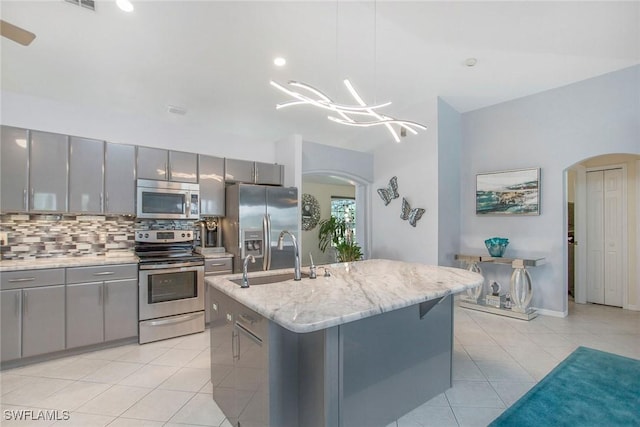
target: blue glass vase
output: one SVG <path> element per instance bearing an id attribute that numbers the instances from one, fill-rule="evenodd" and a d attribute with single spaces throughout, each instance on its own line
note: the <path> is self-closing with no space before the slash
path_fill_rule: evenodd
<path id="1" fill-rule="evenodd" d="M 489 253 L 493 257 L 502 257 L 504 253 L 509 242 L 508 238 L 495 237 L 485 240 L 485 244 Z"/>

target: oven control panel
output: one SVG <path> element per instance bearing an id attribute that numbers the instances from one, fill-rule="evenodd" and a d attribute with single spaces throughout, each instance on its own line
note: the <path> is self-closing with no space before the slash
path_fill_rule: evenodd
<path id="1" fill-rule="evenodd" d="M 135 233 L 135 242 L 156 243 L 167 243 L 188 242 L 194 240 L 194 232 L 190 230 L 137 230 Z"/>

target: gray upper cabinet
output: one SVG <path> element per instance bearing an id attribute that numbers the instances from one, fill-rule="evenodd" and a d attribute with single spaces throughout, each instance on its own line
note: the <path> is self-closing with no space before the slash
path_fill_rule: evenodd
<path id="1" fill-rule="evenodd" d="M 196 183 L 198 178 L 197 171 L 197 154 L 193 153 L 188 153 L 155 148 L 138 146 L 137 163 L 137 179 L 166 180 L 181 182 L 189 182 Z"/>
<path id="2" fill-rule="evenodd" d="M 237 182 L 257 184 L 276 185 L 282 185 L 284 180 L 284 167 L 281 165 L 267 163 L 248 161 L 233 159 L 225 159 L 225 179 L 229 182 Z"/>
<path id="3" fill-rule="evenodd" d="M 4 212 L 23 212 L 28 211 L 28 131 L 24 129 L 3 126 L 1 127 L 0 148 L 0 189 L 2 196 L 0 199 L 0 210 Z"/>
<path id="4" fill-rule="evenodd" d="M 235 182 L 254 183 L 255 176 L 254 173 L 254 162 L 249 161 L 225 158 L 225 180 L 229 182 Z"/>
<path id="5" fill-rule="evenodd" d="M 104 213 L 125 214 L 135 215 L 135 146 L 109 143 L 106 143 L 105 150 L 104 195 L 105 196 L 104 209 Z"/>
<path id="6" fill-rule="evenodd" d="M 30 183 L 30 210 L 45 212 L 63 212 L 67 210 L 68 146 L 68 137 L 64 135 L 35 131 L 30 131 L 30 161 L 29 165 Z"/>
<path id="7" fill-rule="evenodd" d="M 69 211 L 75 213 L 102 213 L 104 201 L 103 184 L 104 152 L 104 141 L 74 137 L 70 137 L 69 164 Z"/>
<path id="8" fill-rule="evenodd" d="M 255 184 L 282 185 L 284 181 L 284 169 L 283 165 L 272 164 L 268 163 L 255 162 Z"/>
<path id="9" fill-rule="evenodd" d="M 224 169 L 224 159 L 216 157 L 204 155 L 198 155 L 199 182 L 200 188 L 200 216 L 225 216 L 225 192 Z"/>
<path id="10" fill-rule="evenodd" d="M 141 179 L 164 180 L 168 180 L 168 151 L 164 149 L 153 148 L 149 147 L 137 146 L 137 178 Z"/>
<path id="11" fill-rule="evenodd" d="M 198 183 L 197 154 L 193 153 L 180 152 L 176 151 L 169 151 L 169 180 L 179 182 Z"/>

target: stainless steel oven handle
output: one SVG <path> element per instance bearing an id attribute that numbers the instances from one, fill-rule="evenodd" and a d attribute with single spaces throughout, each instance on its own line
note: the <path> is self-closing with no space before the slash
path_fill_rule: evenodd
<path id="1" fill-rule="evenodd" d="M 153 321 L 149 322 L 149 326 L 159 326 L 173 324 L 180 323 L 192 320 L 202 315 L 199 313 L 193 313 L 195 314 L 190 314 L 169 319 Z"/>
<path id="2" fill-rule="evenodd" d="M 197 261 L 195 262 L 191 262 L 168 264 L 140 264 L 139 267 L 140 270 L 167 270 L 164 272 L 168 273 L 182 271 L 180 268 L 187 268 L 192 267 L 195 269 L 201 267 L 204 269 L 204 261 Z"/>

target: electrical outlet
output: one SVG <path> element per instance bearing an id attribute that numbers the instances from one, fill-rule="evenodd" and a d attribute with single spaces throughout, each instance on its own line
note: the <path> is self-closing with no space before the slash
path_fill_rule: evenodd
<path id="1" fill-rule="evenodd" d="M 0 232 L 0 246 L 8 245 L 8 233 L 6 232 Z"/>

